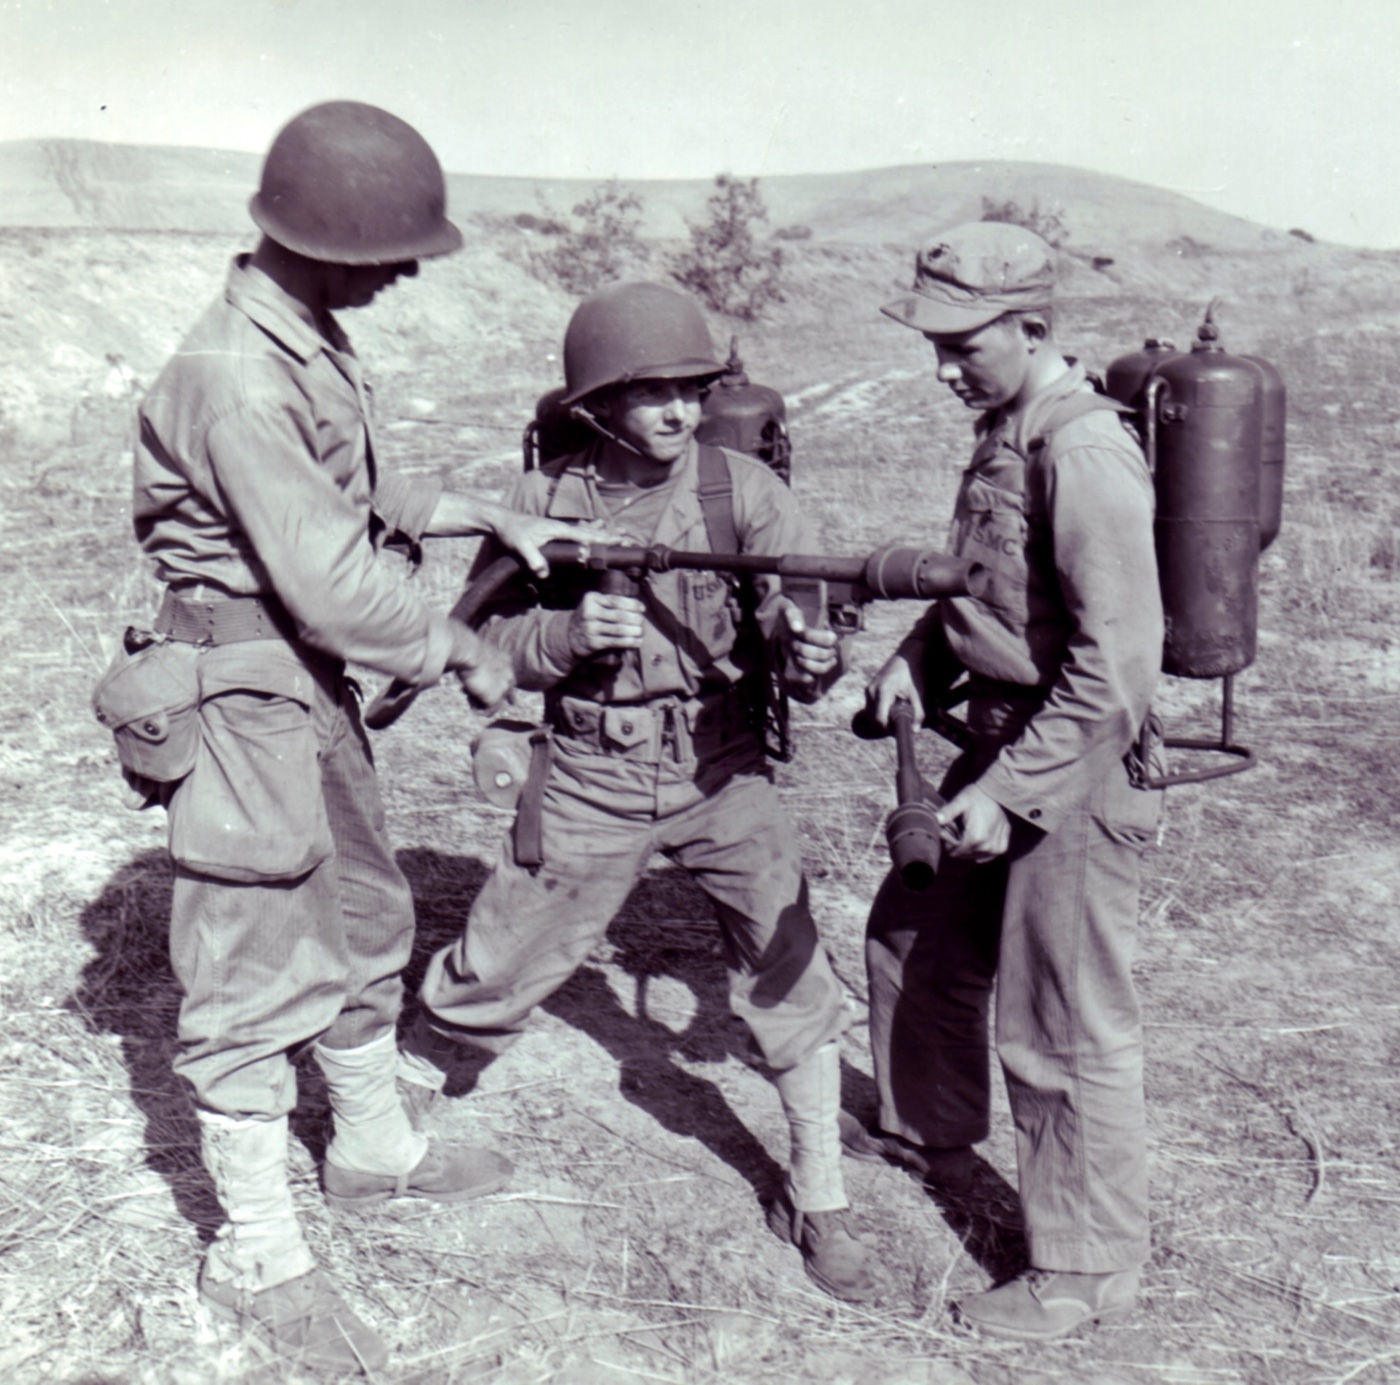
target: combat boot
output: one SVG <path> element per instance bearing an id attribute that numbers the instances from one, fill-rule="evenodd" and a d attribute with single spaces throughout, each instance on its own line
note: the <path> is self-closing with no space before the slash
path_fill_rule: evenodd
<path id="1" fill-rule="evenodd" d="M 347 1306 L 315 1264 L 295 1217 L 287 1175 L 288 1117 L 240 1120 L 200 1109 L 201 1154 L 226 1218 L 209 1248 L 199 1281 L 199 1299 L 211 1316 L 258 1334 L 275 1350 L 316 1371 L 340 1374 L 381 1368 L 389 1354 L 380 1338 Z"/>
<path id="2" fill-rule="evenodd" d="M 851 1302 L 864 1302 L 877 1296 L 881 1286 L 871 1252 L 854 1236 L 846 1222 L 847 1202 L 842 1175 L 838 1117 L 840 1110 L 839 1046 L 832 1040 L 792 1068 L 775 1074 L 774 1081 L 790 1126 L 790 1168 L 787 1187 L 768 1209 L 769 1227 L 801 1250 L 807 1275 L 826 1292 Z"/>
<path id="3" fill-rule="evenodd" d="M 513 1167 L 504 1157 L 488 1149 L 457 1145 L 436 1148 L 412 1123 L 400 1097 L 399 1054 L 392 1029 L 369 1043 L 353 1049 L 330 1049 L 318 1043 L 314 1055 L 325 1076 L 334 1119 L 334 1135 L 328 1147 L 323 1168 L 323 1185 L 328 1201 L 340 1208 L 369 1206 L 397 1197 L 424 1197 L 439 1201 L 465 1200 L 497 1192 L 508 1183 Z"/>
<path id="4" fill-rule="evenodd" d="M 872 1251 L 856 1237 L 847 1224 L 847 1209 L 822 1212 L 801 1212 L 793 1206 L 790 1196 L 785 1189 L 767 1208 L 767 1223 L 774 1233 L 798 1247 L 802 1254 L 806 1275 L 825 1292 L 847 1302 L 864 1303 L 878 1297 L 883 1286 Z"/>
<path id="5" fill-rule="evenodd" d="M 962 1321 L 989 1336 L 1030 1342 L 1047 1341 L 1066 1335 L 1085 1322 L 1124 1316 L 1134 1305 L 1141 1275 L 1137 1268 L 1097 1274 L 1029 1269 L 1003 1285 L 967 1296 L 954 1304 Z"/>
<path id="6" fill-rule="evenodd" d="M 277 1351 L 312 1371 L 338 1375 L 379 1370 L 388 1364 L 389 1352 L 380 1337 L 352 1311 L 319 1268 L 297 1278 L 257 1292 L 236 1287 L 228 1281 L 211 1280 L 202 1273 L 199 1288 L 201 1302 L 212 1317 L 234 1324 L 244 1331 L 254 1331 Z"/>
<path id="7" fill-rule="evenodd" d="M 506 1158 L 488 1149 L 456 1145 L 441 1147 L 431 1143 L 419 1163 L 406 1174 L 382 1175 L 348 1170 L 327 1159 L 323 1171 L 323 1186 L 327 1201 L 338 1208 L 347 1209 L 369 1206 L 400 1197 L 419 1197 L 441 1202 L 465 1201 L 498 1192 L 508 1185 L 514 1169 Z"/>
<path id="8" fill-rule="evenodd" d="M 954 1197 L 964 1196 L 971 1188 L 975 1157 L 971 1146 L 937 1147 L 916 1144 L 896 1135 L 866 1127 L 854 1116 L 843 1109 L 839 1116 L 840 1141 L 847 1156 L 861 1161 L 894 1163 L 913 1172 L 932 1188 Z"/>

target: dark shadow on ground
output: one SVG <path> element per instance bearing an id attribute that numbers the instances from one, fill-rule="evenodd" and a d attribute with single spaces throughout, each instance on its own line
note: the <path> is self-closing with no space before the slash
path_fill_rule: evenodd
<path id="1" fill-rule="evenodd" d="M 620 1092 L 672 1133 L 699 1141 L 746 1179 L 762 1197 L 778 1186 L 783 1170 L 729 1106 L 715 1084 L 686 1070 L 680 1063 L 756 1060 L 746 1030 L 730 1013 L 725 969 L 710 901 L 683 871 L 663 870 L 646 873 L 609 929 L 601 951 L 635 986 L 635 1016 L 626 1010 L 600 969 L 586 965 L 543 1007 L 603 1046 L 621 1066 Z M 143 852 L 118 870 L 81 914 L 81 928 L 94 953 L 67 1005 L 94 1032 L 119 1036 L 134 1100 L 145 1118 L 146 1164 L 169 1182 L 178 1209 L 207 1239 L 222 1220 L 211 1185 L 199 1161 L 199 1133 L 188 1091 L 173 1072 L 180 993 L 168 959 L 171 871 L 164 851 Z M 417 936 L 404 981 L 411 998 L 433 951 L 457 937 L 488 872 L 481 860 L 414 847 L 397 853 L 416 900 Z M 1024 1265 L 1024 1239 L 1016 1194 L 992 1168 L 979 1160 L 972 1197 L 955 1202 L 930 1189 L 929 1196 L 974 1257 L 993 1278 L 1006 1278 Z M 301 1063 L 293 1130 L 318 1160 L 324 1152 L 328 1114 L 323 1085 L 313 1063 Z M 658 977 L 679 980 L 694 996 L 694 1015 L 679 1033 L 648 1013 L 648 988 Z M 848 1108 L 868 1118 L 875 1109 L 873 1082 L 848 1065 L 843 1072 L 843 1098 Z"/>
<path id="2" fill-rule="evenodd" d="M 966 1249 L 967 1253 L 997 1284 L 1013 1277 L 1026 1267 L 1027 1257 L 1023 1219 L 1018 1193 L 991 1164 L 976 1155 L 970 1192 L 956 1197 L 926 1183 L 914 1172 L 905 1170 L 908 1177 L 921 1184 L 925 1195 Z M 877 1122 L 878 1094 L 873 1078 L 842 1060 L 842 1106 L 870 1127 Z"/>
<path id="3" fill-rule="evenodd" d="M 172 871 L 166 851 L 152 850 L 139 854 L 116 871 L 80 915 L 81 933 L 94 952 L 65 1008 L 81 1017 L 91 1033 L 116 1035 L 129 1076 L 132 1096 L 144 1119 L 145 1164 L 167 1182 L 178 1210 L 208 1241 L 223 1219 L 211 1183 L 200 1161 L 199 1130 L 188 1086 L 173 1072 L 181 991 L 170 967 L 169 946 Z M 420 926 L 410 973 L 416 979 L 433 948 L 455 935 L 488 871 L 479 860 L 409 850 L 399 855 L 413 885 Z M 319 1163 L 329 1134 L 329 1113 L 322 1076 L 312 1061 L 298 1061 L 298 1105 L 291 1118 L 292 1131 Z"/>
<path id="4" fill-rule="evenodd" d="M 730 1015 L 726 974 L 711 902 L 683 871 L 662 869 L 644 875 L 609 928 L 599 953 L 620 967 L 635 987 L 637 1016 L 628 1013 L 600 970 L 585 964 L 542 1008 L 591 1037 L 620 1064 L 620 1092 L 673 1134 L 699 1141 L 743 1176 L 760 1195 L 768 1195 L 781 1183 L 782 1169 L 734 1113 L 714 1083 L 689 1072 L 676 1061 L 717 1062 L 731 1056 L 754 1062 L 746 1029 Z M 415 848 L 397 855 L 414 891 L 418 923 L 414 957 L 406 974 L 412 992 L 417 986 L 431 952 L 458 937 L 486 872 L 479 862 Z M 679 979 L 695 996 L 695 1015 L 680 1033 L 648 1015 L 647 995 L 650 982 L 660 977 Z M 453 1071 L 447 1091 L 455 1095 L 470 1090 L 485 1063 L 467 1063 Z"/>
<path id="5" fill-rule="evenodd" d="M 170 1069 L 175 1052 L 180 991 L 170 967 L 168 949 L 172 873 L 166 852 L 152 849 L 139 855 L 117 870 L 80 915 L 80 929 L 95 954 L 83 969 L 78 987 L 65 1003 L 94 1033 L 118 1036 L 133 1098 L 145 1121 L 145 1164 L 169 1183 L 178 1211 L 208 1240 L 222 1219 L 212 1186 L 200 1163 L 198 1128 L 187 1087 Z"/>
<path id="6" fill-rule="evenodd" d="M 1018 1193 L 995 1168 L 980 1157 L 975 1158 L 972 1187 L 969 1193 L 955 1199 L 932 1188 L 924 1189 L 949 1227 L 962 1242 L 969 1256 L 998 1284 L 1011 1279 L 1027 1267 L 1028 1257 L 1022 1211 Z"/>

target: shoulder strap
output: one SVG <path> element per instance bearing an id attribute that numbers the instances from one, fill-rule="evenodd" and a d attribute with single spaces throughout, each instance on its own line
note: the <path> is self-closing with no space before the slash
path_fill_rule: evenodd
<path id="1" fill-rule="evenodd" d="M 1080 390 L 1067 395 L 1052 406 L 1027 445 L 1027 453 L 1036 453 L 1044 447 L 1053 433 L 1070 423 L 1091 413 L 1102 411 L 1113 412 L 1130 421 L 1137 416 L 1137 411 L 1130 406 L 1097 391 Z"/>
<path id="2" fill-rule="evenodd" d="M 698 447 L 698 494 L 711 552 L 718 554 L 738 554 L 740 547 L 735 519 L 733 499 L 734 495 L 733 479 L 728 460 L 721 448 L 703 444 Z"/>
<path id="3" fill-rule="evenodd" d="M 1122 416 L 1130 416 L 1136 413 L 1133 408 L 1097 391 L 1078 390 L 1066 396 L 1051 407 L 1030 443 L 1031 448 L 1041 447 L 1054 432 L 1072 422 L 1093 412 L 1104 411 L 1114 412 Z"/>

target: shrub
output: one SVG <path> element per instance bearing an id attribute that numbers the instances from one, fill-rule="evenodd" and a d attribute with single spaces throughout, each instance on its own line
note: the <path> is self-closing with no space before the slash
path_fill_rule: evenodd
<path id="1" fill-rule="evenodd" d="M 671 276 L 715 311 L 746 321 L 754 321 L 772 303 L 784 301 L 780 282 L 784 257 L 780 247 L 763 244 L 755 233 L 770 217 L 758 187 L 758 179 L 742 180 L 723 173 L 715 178 L 715 190 L 707 202 L 708 219 L 702 223 L 689 223 L 690 246 L 671 263 Z"/>
<path id="2" fill-rule="evenodd" d="M 1027 208 L 1013 198 L 999 201 L 985 195 L 982 200 L 981 221 L 1010 223 L 1028 229 L 1058 250 L 1070 237 L 1070 231 L 1065 221 L 1064 208 L 1054 206 L 1043 206 L 1037 198 Z"/>
<path id="3" fill-rule="evenodd" d="M 633 265 L 646 259 L 648 253 L 640 235 L 643 201 L 638 194 L 624 191 L 615 179 L 598 185 L 590 195 L 572 208 L 572 223 L 546 209 L 536 228 L 556 243 L 531 255 L 531 268 L 537 277 L 552 279 L 567 291 L 581 297 L 621 278 Z"/>
<path id="4" fill-rule="evenodd" d="M 795 224 L 779 228 L 774 233 L 774 239 L 789 241 L 806 241 L 811 239 L 813 233 L 810 226 L 803 224 Z"/>
<path id="5" fill-rule="evenodd" d="M 546 209 L 541 216 L 526 211 L 518 213 L 512 218 L 512 222 L 517 228 L 542 235 L 555 236 L 568 234 L 569 227 Z"/>

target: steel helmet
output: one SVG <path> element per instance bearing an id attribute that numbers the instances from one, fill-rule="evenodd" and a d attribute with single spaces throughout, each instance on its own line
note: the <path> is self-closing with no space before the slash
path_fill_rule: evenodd
<path id="1" fill-rule="evenodd" d="M 359 102 L 335 101 L 314 106 L 293 118 L 276 136 L 264 163 L 260 188 L 248 204 L 253 220 L 272 240 L 312 260 L 351 265 L 386 264 L 447 254 L 461 247 L 462 234 L 446 216 L 446 185 L 440 164 L 429 145 L 412 126 L 383 109 Z"/>
<path id="2" fill-rule="evenodd" d="M 685 379 L 720 376 L 726 368 L 717 360 L 711 337 L 697 303 L 688 295 L 659 284 L 640 282 L 611 286 L 588 297 L 578 305 L 567 328 L 564 344 L 565 393 L 560 403 L 567 406 L 608 385 L 640 379 Z"/>

